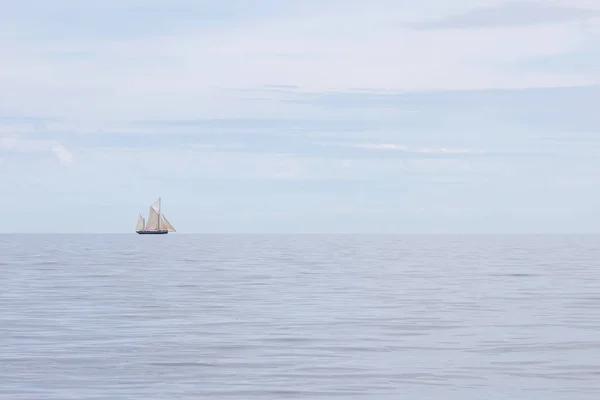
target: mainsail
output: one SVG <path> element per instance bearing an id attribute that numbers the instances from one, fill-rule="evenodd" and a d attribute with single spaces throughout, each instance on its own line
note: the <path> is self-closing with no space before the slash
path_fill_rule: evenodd
<path id="1" fill-rule="evenodd" d="M 148 230 L 158 230 L 159 228 L 159 216 L 157 211 L 151 205 L 149 212 L 148 220 L 145 229 Z"/>

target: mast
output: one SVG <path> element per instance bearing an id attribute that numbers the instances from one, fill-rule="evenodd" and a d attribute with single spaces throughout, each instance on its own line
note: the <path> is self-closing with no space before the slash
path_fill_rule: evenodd
<path id="1" fill-rule="evenodd" d="M 159 196 L 158 203 L 159 203 L 158 210 L 158 221 L 157 230 L 160 230 L 161 212 L 161 199 Z"/>

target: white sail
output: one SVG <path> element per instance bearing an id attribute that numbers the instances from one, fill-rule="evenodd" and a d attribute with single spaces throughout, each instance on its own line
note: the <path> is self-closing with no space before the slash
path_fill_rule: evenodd
<path id="1" fill-rule="evenodd" d="M 140 215 L 138 219 L 137 225 L 136 227 L 136 231 L 142 231 L 144 228 L 144 220 L 142 216 Z"/>
<path id="2" fill-rule="evenodd" d="M 147 224 L 141 214 L 138 222 L 136 230 L 140 233 L 150 233 L 163 234 L 169 232 L 175 232 L 176 230 L 164 216 L 161 212 L 161 198 L 159 197 L 157 201 L 149 207 L 149 212 Z"/>
<path id="3" fill-rule="evenodd" d="M 153 206 L 151 206 L 149 212 L 148 220 L 145 229 L 148 230 L 158 230 L 159 228 L 159 217 L 157 212 Z"/>
<path id="4" fill-rule="evenodd" d="M 169 222 L 164 215 L 165 214 L 161 214 L 161 229 L 165 229 L 171 232 L 175 232 L 176 231 L 175 229 Z"/>

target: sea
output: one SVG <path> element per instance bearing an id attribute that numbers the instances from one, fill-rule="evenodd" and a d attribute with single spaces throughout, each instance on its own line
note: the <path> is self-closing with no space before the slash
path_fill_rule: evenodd
<path id="1" fill-rule="evenodd" d="M 526 400 L 599 400 L 600 392 L 600 235 L 190 235 L 176 233 L 167 235 L 0 235 L 0 399 L 14 400 L 261 399 Z"/>

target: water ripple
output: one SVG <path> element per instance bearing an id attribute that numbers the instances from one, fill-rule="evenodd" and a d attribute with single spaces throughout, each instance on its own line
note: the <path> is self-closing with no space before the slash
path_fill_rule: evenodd
<path id="1" fill-rule="evenodd" d="M 471 399 L 596 400 L 600 391 L 600 306 L 599 237 L 590 236 L 197 236 L 176 234 L 161 238 L 126 235 L 45 236 L 41 235 L 1 236 L 0 249 L 0 399 L 196 399 L 203 398 L 228 399 Z"/>

